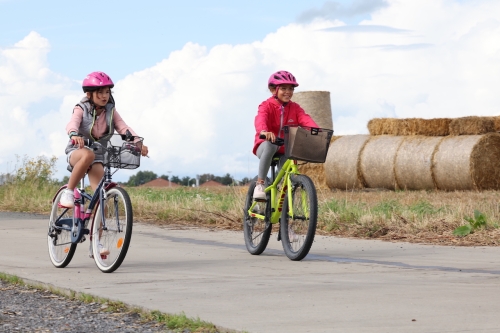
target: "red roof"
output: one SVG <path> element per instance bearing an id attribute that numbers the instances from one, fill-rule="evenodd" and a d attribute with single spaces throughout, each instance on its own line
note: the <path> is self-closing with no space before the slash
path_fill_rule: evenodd
<path id="1" fill-rule="evenodd" d="M 179 185 L 179 184 L 171 182 L 170 186 L 169 183 L 169 181 L 162 178 L 158 178 L 144 184 L 140 185 L 140 187 L 178 187 L 182 185 Z"/>
<path id="2" fill-rule="evenodd" d="M 210 180 L 200 185 L 200 187 L 207 187 L 220 186 L 224 186 L 224 185 L 220 183 L 213 180 Z"/>

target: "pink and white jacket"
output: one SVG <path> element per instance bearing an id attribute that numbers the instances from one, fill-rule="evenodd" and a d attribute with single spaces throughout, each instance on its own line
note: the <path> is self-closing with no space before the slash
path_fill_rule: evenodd
<path id="1" fill-rule="evenodd" d="M 281 114 L 283 110 L 283 126 L 298 126 L 319 127 L 314 121 L 300 106 L 300 105 L 292 101 L 283 106 L 281 102 L 273 97 L 270 98 L 260 104 L 258 109 L 258 113 L 255 119 L 255 127 L 256 131 L 253 152 L 255 154 L 260 144 L 266 140 L 264 140 L 259 138 L 260 132 L 264 130 L 268 132 L 273 132 L 278 137 L 284 138 L 284 133 L 283 129 L 280 134 Z M 281 146 L 277 152 L 284 155 L 284 146 Z"/>

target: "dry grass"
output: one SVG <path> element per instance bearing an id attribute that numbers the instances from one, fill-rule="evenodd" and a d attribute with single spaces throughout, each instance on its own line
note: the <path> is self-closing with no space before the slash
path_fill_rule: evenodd
<path id="1" fill-rule="evenodd" d="M 500 209 L 499 205 L 500 191 L 462 191 L 452 192 L 430 191 L 334 191 L 319 189 L 318 194 L 319 207 L 318 234 L 362 238 L 373 238 L 392 241 L 402 241 L 450 245 L 500 245 Z M 179 224 L 221 229 L 241 230 L 242 206 L 247 191 L 245 187 L 212 189 L 184 189 L 176 190 L 148 189 L 146 194 L 144 190 L 128 189 L 134 203 L 135 218 L 160 225 Z M 473 216 L 475 209 L 488 216 L 487 226 L 466 237 L 457 237 L 452 234 L 454 229 L 465 223 L 464 217 Z"/>
<path id="2" fill-rule="evenodd" d="M 404 241 L 422 243 L 450 245 L 494 245 L 500 245 L 500 230 L 498 229 L 500 218 L 499 202 L 500 192 L 494 191 L 475 192 L 471 191 L 444 192 L 436 191 L 337 191 L 339 192 L 319 193 L 320 207 L 319 229 L 321 233 L 346 237 L 371 238 L 393 241 Z M 453 230 L 464 223 L 464 217 L 473 216 L 474 210 L 478 210 L 487 216 L 488 222 L 487 226 L 466 237 L 458 237 L 453 235 Z"/>
<path id="3" fill-rule="evenodd" d="M 459 191 L 453 192 L 431 191 L 375 191 L 371 190 L 337 191 L 318 189 L 319 209 L 318 234 L 346 237 L 367 238 L 391 241 L 401 241 L 434 244 L 472 246 L 485 245 L 500 246 L 500 211 L 499 207 L 500 191 Z M 135 220 L 160 225 L 178 225 L 231 230 L 242 230 L 242 207 L 247 191 L 246 187 L 199 188 L 153 189 L 137 188 L 126 188 L 132 199 Z M 48 214 L 50 209 L 50 201 L 58 186 L 52 185 L 24 188 L 12 185 L 0 186 L 0 211 L 18 211 Z M 476 209 L 487 217 L 487 226 L 465 237 L 457 237 L 452 234 L 454 229 L 465 223 L 464 217 L 473 215 Z"/>

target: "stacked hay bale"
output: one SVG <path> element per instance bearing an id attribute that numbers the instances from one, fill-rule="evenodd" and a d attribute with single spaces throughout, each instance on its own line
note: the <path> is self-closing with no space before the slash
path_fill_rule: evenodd
<path id="1" fill-rule="evenodd" d="M 493 117 L 482 117 L 473 116 L 467 117 L 453 119 L 450 123 L 449 128 L 450 135 L 476 135 L 488 133 L 495 132 L 495 123 Z"/>
<path id="2" fill-rule="evenodd" d="M 436 185 L 433 173 L 433 161 L 436 150 L 444 137 L 413 136 L 415 137 L 406 137 L 402 143 L 396 156 L 394 167 L 396 180 L 399 189 L 414 190 L 436 189 Z"/>
<path id="3" fill-rule="evenodd" d="M 437 150 L 434 157 L 434 163 L 433 172 L 437 188 L 443 190 L 473 190 L 500 189 L 500 134 L 496 133 L 488 133 L 483 135 L 467 135 L 444 138 Z"/>
<path id="4" fill-rule="evenodd" d="M 413 135 L 436 136 L 444 136 L 449 135 L 449 126 L 452 120 L 448 118 L 424 119 L 416 118 L 403 119 L 386 118 L 374 118 L 368 122 L 367 126 L 370 134 L 373 135 L 400 135 L 404 136 Z"/>
<path id="5" fill-rule="evenodd" d="M 500 189 L 500 134 L 494 132 L 500 130 L 499 117 L 466 117 L 453 119 L 372 119 L 368 125 L 371 136 L 346 136 L 331 145 L 325 167 L 327 185 L 333 189 L 379 188 L 417 190 L 433 189 L 446 190 L 473 190 Z"/>
<path id="6" fill-rule="evenodd" d="M 365 182 L 360 169 L 360 162 L 359 157 L 363 149 L 370 137 L 369 135 L 351 135 L 341 137 L 331 143 L 324 166 L 326 183 L 329 188 L 348 189 L 357 189 L 365 187 Z"/>
<path id="7" fill-rule="evenodd" d="M 404 138 L 403 136 L 385 136 L 379 136 L 371 137 L 366 144 L 360 155 L 360 168 L 362 176 L 367 187 L 372 188 L 384 188 L 394 190 L 399 188 L 396 181 L 394 164 L 395 164 L 396 155 Z"/>

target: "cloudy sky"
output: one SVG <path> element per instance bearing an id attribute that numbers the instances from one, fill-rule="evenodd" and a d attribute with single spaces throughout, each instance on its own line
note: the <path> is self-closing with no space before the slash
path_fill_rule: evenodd
<path id="1" fill-rule="evenodd" d="M 107 72 L 115 82 L 114 94 L 120 114 L 145 140 L 150 149 L 150 159 L 144 159 L 140 170 L 191 177 L 201 173 L 230 174 L 236 178 L 253 177 L 257 171 L 258 159 L 251 153 L 254 131 L 253 122 L 259 103 L 269 97 L 266 85 L 269 74 L 282 69 L 293 72 L 300 84 L 298 91 L 330 90 L 335 135 L 367 134 L 366 123 L 374 117 L 425 118 L 500 115 L 500 0 L 428 0 L 244 1 L 128 1 L 95 1 L 75 2 L 59 0 L 0 0 L 0 133 L 4 141 L 0 148 L 0 173 L 12 171 L 17 156 L 58 156 L 58 179 L 66 175 L 64 148 L 67 142 L 65 128 L 74 106 L 82 97 L 81 82 L 87 73 L 98 70 Z M 122 171 L 116 174 L 115 180 L 125 180 L 137 171 Z"/>

